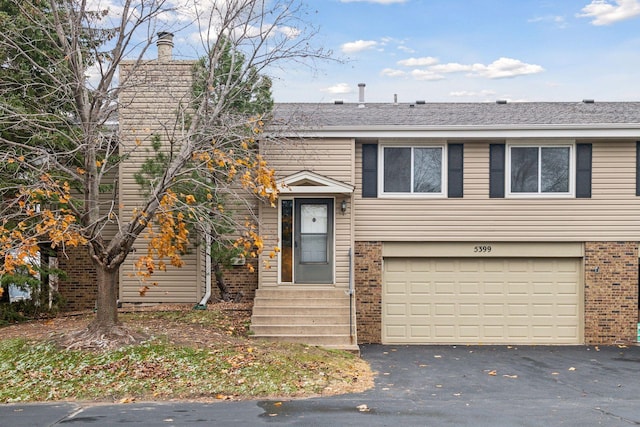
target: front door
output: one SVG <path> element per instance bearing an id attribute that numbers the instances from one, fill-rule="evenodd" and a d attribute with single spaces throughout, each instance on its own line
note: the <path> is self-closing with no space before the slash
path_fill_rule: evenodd
<path id="1" fill-rule="evenodd" d="M 294 248 L 294 254 L 293 258 L 295 283 L 333 283 L 333 223 L 334 216 L 333 199 L 324 198 L 320 199 L 302 199 L 295 199 Z"/>

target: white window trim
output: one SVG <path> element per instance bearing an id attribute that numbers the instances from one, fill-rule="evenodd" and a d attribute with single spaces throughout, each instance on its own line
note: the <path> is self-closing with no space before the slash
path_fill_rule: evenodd
<path id="1" fill-rule="evenodd" d="M 509 198 L 575 198 L 576 176 L 576 146 L 575 142 L 561 141 L 546 142 L 534 141 L 519 143 L 507 143 L 506 147 L 505 164 L 505 196 Z M 560 148 L 570 148 L 569 161 L 569 191 L 560 193 L 544 192 L 539 191 L 535 193 L 511 192 L 511 147 L 520 148 L 539 148 L 543 147 Z M 541 174 L 540 171 L 541 166 L 539 161 L 538 166 L 538 177 L 540 185 Z"/>
<path id="2" fill-rule="evenodd" d="M 447 190 L 448 177 L 447 172 L 448 170 L 447 143 L 423 143 L 415 142 L 413 143 L 404 142 L 400 143 L 389 143 L 379 144 L 378 153 L 378 198 L 447 198 Z M 441 191 L 436 193 L 429 193 L 413 192 L 413 170 L 414 148 L 440 148 L 442 152 L 441 187 Z M 411 192 L 384 192 L 384 148 L 411 148 Z"/>

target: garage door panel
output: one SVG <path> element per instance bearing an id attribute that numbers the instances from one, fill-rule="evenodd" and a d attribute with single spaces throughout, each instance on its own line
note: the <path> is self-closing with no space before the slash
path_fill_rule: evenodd
<path id="1" fill-rule="evenodd" d="M 385 258 L 383 293 L 383 343 L 446 343 L 579 344 L 582 340 L 582 313 L 580 275 L 581 259 L 514 259 L 488 258 L 484 259 L 452 258 L 443 259 L 433 258 Z"/>
<path id="2" fill-rule="evenodd" d="M 430 314 L 430 305 L 428 304 L 410 304 L 410 314 L 415 317 L 418 316 L 426 316 Z"/>
<path id="3" fill-rule="evenodd" d="M 484 291 L 484 295 L 490 296 L 495 295 L 503 295 L 505 292 L 505 283 L 501 282 L 490 282 L 484 281 L 483 284 Z"/>
<path id="4" fill-rule="evenodd" d="M 410 327 L 411 335 L 418 338 L 429 339 L 431 338 L 431 329 L 429 326 L 421 325 L 411 325 Z"/>
<path id="5" fill-rule="evenodd" d="M 467 316 L 471 317 L 475 319 L 476 317 L 480 315 L 481 310 L 480 309 L 480 305 L 477 303 L 461 303 L 463 304 L 459 304 L 459 315 L 463 317 Z"/>
<path id="6" fill-rule="evenodd" d="M 406 304 L 402 303 L 388 303 L 387 306 L 387 315 L 392 316 L 405 316 L 408 314 L 406 310 Z"/>

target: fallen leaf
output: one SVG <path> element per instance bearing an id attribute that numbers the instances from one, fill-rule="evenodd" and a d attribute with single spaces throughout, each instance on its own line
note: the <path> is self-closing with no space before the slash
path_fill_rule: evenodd
<path id="1" fill-rule="evenodd" d="M 276 402 L 272 405 L 278 407 L 282 406 L 282 402 Z"/>
<path id="2" fill-rule="evenodd" d="M 442 358 L 442 356 L 440 355 L 434 355 L 434 358 Z"/>
<path id="3" fill-rule="evenodd" d="M 361 412 L 369 412 L 370 410 L 366 404 L 362 404 L 355 407 Z"/>
<path id="4" fill-rule="evenodd" d="M 492 370 L 488 372 L 488 375 L 495 376 L 497 375 L 497 371 L 496 370 Z"/>
<path id="5" fill-rule="evenodd" d="M 552 372 L 551 375 L 559 375 L 559 373 L 557 372 Z"/>
<path id="6" fill-rule="evenodd" d="M 135 398 L 131 397 L 126 397 L 121 399 L 120 399 L 119 403 L 122 404 L 126 404 L 133 403 L 135 400 Z"/>
<path id="7" fill-rule="evenodd" d="M 575 367 L 571 367 L 567 369 L 570 371 L 574 371 L 577 369 Z"/>
<path id="8" fill-rule="evenodd" d="M 503 377 L 507 378 L 514 379 L 518 378 L 518 375 L 505 375 L 507 374 L 503 375 Z"/>

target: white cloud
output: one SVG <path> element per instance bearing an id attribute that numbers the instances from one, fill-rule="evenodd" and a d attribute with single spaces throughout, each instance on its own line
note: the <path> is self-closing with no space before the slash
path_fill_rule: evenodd
<path id="1" fill-rule="evenodd" d="M 430 70 L 443 73 L 451 73 L 467 71 L 471 71 L 473 66 L 469 65 L 462 64 L 456 63 L 448 63 L 446 64 L 438 64 L 431 67 L 430 66 Z"/>
<path id="2" fill-rule="evenodd" d="M 544 68 L 539 65 L 523 63 L 522 61 L 515 59 L 502 57 L 488 65 L 478 64 L 472 64 L 472 74 L 477 75 L 491 79 L 505 78 L 514 77 L 522 75 L 535 74 L 543 72 Z"/>
<path id="3" fill-rule="evenodd" d="M 488 96 L 495 95 L 496 92 L 492 90 L 483 90 L 479 91 L 454 91 L 449 93 L 450 96 L 455 97 L 484 97 Z"/>
<path id="4" fill-rule="evenodd" d="M 344 43 L 341 47 L 342 52 L 347 53 L 355 53 L 374 48 L 374 47 L 378 46 L 378 42 L 370 40 L 356 40 L 358 41 Z"/>
<path id="5" fill-rule="evenodd" d="M 528 22 L 533 23 L 549 23 L 553 24 L 558 28 L 564 29 L 568 27 L 566 20 L 563 16 L 555 16 L 551 15 L 549 16 L 545 16 L 533 18 L 529 19 Z"/>
<path id="6" fill-rule="evenodd" d="M 594 19 L 590 22 L 595 26 L 608 25 L 620 21 L 629 19 L 640 16 L 640 4 L 639 0 L 614 0 L 615 5 L 606 0 L 592 0 L 592 2 L 583 8 L 581 13 L 575 16 Z"/>
<path id="7" fill-rule="evenodd" d="M 280 27 L 275 27 L 276 31 L 286 36 L 286 38 L 290 39 L 294 39 L 298 37 L 301 33 L 302 32 L 298 29 L 293 27 L 287 26 L 278 26 Z"/>
<path id="8" fill-rule="evenodd" d="M 353 91 L 350 85 L 346 83 L 337 83 L 339 84 L 322 89 L 323 92 L 327 92 L 333 94 L 345 94 L 352 93 Z"/>
<path id="9" fill-rule="evenodd" d="M 406 75 L 405 71 L 390 68 L 386 68 L 382 70 L 380 74 L 383 76 L 394 77 L 401 77 Z"/>
<path id="10" fill-rule="evenodd" d="M 397 48 L 397 49 L 409 54 L 414 53 L 415 53 L 415 50 L 404 45 L 399 45 Z"/>
<path id="11" fill-rule="evenodd" d="M 411 75 L 414 79 L 419 80 L 426 80 L 430 81 L 437 80 L 441 80 L 445 78 L 441 75 L 429 70 L 423 70 L 418 69 L 411 71 Z"/>
<path id="12" fill-rule="evenodd" d="M 438 63 L 438 59 L 433 57 L 427 57 L 413 58 L 414 57 L 398 61 L 398 65 L 401 65 L 409 67 L 424 66 L 431 66 Z"/>
<path id="13" fill-rule="evenodd" d="M 345 3 L 349 3 L 362 2 L 366 3 L 383 4 L 398 4 L 407 2 L 409 0 L 340 0 L 340 2 Z"/>

